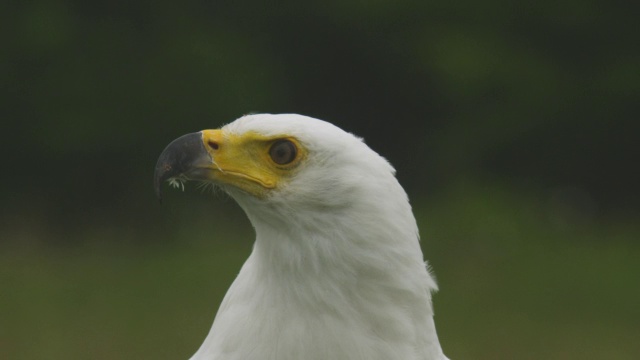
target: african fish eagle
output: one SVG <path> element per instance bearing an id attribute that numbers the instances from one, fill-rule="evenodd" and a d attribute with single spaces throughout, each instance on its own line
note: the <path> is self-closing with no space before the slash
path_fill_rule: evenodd
<path id="1" fill-rule="evenodd" d="M 394 168 L 359 138 L 327 122 L 295 114 L 255 114 L 242 117 L 219 129 L 186 134 L 170 143 L 160 156 L 155 169 L 154 186 L 159 198 L 164 181 L 181 184 L 188 180 L 211 183 L 227 192 L 246 213 L 257 234 L 253 250 L 221 303 L 209 334 L 190 360 L 445 360 L 435 329 L 431 296 L 437 286 L 423 258 L 417 226 L 406 193 L 396 179 Z"/>

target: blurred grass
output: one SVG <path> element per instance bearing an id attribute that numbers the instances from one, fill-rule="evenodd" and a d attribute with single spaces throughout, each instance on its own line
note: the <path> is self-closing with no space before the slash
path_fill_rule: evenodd
<path id="1" fill-rule="evenodd" d="M 426 201 L 414 199 L 414 206 L 421 229 L 425 254 L 435 271 L 441 290 L 434 298 L 439 335 L 446 353 L 453 359 L 635 359 L 640 352 L 640 288 L 637 283 L 640 272 L 640 228 L 633 221 L 589 218 L 558 221 L 559 214 L 541 197 L 498 187 L 459 184 L 450 191 Z M 169 241 L 107 241 L 111 235 L 98 231 L 83 235 L 84 241 L 63 247 L 34 243 L 27 239 L 14 238 L 0 246 L 0 359 L 185 359 L 192 355 L 206 336 L 219 303 L 251 249 L 252 230 L 246 220 L 239 229 L 236 223 L 200 219 L 165 234 Z M 168 204 L 166 209 L 183 204 Z"/>
<path id="2" fill-rule="evenodd" d="M 640 272 L 640 229 L 637 223 L 626 219 L 608 220 L 578 217 L 559 213 L 553 202 L 539 195 L 535 196 L 493 187 L 464 186 L 417 211 L 426 248 L 426 255 L 436 272 L 441 291 L 435 296 L 436 321 L 443 346 L 451 359 L 636 359 L 640 351 L 639 337 L 640 333 L 640 290 L 638 279 Z"/>

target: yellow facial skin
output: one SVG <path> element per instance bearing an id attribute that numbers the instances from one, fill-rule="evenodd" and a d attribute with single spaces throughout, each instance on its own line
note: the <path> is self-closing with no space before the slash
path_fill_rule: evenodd
<path id="1" fill-rule="evenodd" d="M 262 198 L 266 196 L 269 191 L 278 187 L 291 177 L 294 170 L 306 156 L 306 150 L 295 138 L 287 136 L 267 137 L 254 132 L 250 132 L 239 135 L 228 133 L 222 130 L 202 130 L 202 138 L 205 148 L 214 162 L 206 167 L 210 170 L 206 175 L 214 182 L 231 185 L 257 197 Z M 288 164 L 280 165 L 274 162 L 269 153 L 272 145 L 277 141 L 283 139 L 291 141 L 297 148 L 296 158 Z"/>

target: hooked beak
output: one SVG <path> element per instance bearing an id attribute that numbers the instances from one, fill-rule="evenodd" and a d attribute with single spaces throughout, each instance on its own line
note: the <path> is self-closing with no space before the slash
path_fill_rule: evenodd
<path id="1" fill-rule="evenodd" d="M 203 177 L 203 172 L 207 172 L 207 166 L 211 166 L 212 162 L 212 158 L 205 148 L 203 141 L 203 132 L 196 132 L 181 136 L 170 143 L 160 155 L 155 168 L 154 177 L 154 185 L 155 193 L 160 202 L 162 202 L 162 185 L 164 181 L 175 177 L 179 177 L 185 180 L 194 179 L 199 179 Z"/>

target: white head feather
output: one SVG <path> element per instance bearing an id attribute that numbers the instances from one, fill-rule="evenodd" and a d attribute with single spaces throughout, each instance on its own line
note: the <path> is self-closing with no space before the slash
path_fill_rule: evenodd
<path id="1" fill-rule="evenodd" d="M 293 114 L 277 115 L 262 114 L 245 116 L 223 127 L 223 131 L 238 134 L 253 132 L 268 136 L 286 135 L 294 137 L 308 150 L 308 156 L 287 183 L 271 191 L 266 198 L 258 198 L 231 187 L 225 189 L 244 209 L 257 232 L 253 251 L 223 301 L 208 336 L 192 360 L 218 359 L 231 360 L 305 360 L 446 359 L 440 347 L 433 322 L 431 295 L 436 285 L 425 264 L 419 244 L 418 230 L 406 194 L 395 178 L 393 167 L 358 138 L 324 121 Z"/>

